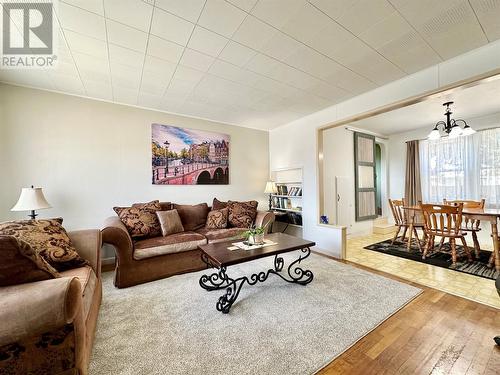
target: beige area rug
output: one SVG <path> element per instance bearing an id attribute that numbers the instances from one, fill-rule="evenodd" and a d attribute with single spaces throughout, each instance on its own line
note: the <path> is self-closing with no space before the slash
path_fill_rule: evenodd
<path id="1" fill-rule="evenodd" d="M 287 283 L 275 275 L 270 275 L 266 282 L 252 286 L 244 285 L 239 297 L 229 314 L 222 314 L 215 309 L 216 302 L 223 291 L 205 291 L 198 284 L 199 278 L 205 271 L 177 276 L 125 289 L 115 289 L 112 283 L 112 273 L 104 273 L 104 294 L 90 369 L 90 375 L 107 374 L 191 374 L 312 374 L 319 370 L 419 294 L 420 289 L 316 255 L 312 254 L 300 264 L 314 272 L 314 280 L 306 286 Z M 245 264 L 227 268 L 229 276 L 254 273 L 272 267 L 273 258 L 269 257 Z M 285 260 L 289 261 L 294 253 L 285 255 Z"/>

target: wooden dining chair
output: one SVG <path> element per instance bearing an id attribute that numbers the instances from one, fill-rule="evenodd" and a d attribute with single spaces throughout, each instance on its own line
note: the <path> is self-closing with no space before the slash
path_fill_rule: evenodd
<path id="1" fill-rule="evenodd" d="M 480 225 L 480 220 L 471 219 L 465 215 L 463 218 L 462 227 L 462 231 L 471 232 L 472 237 L 474 246 L 475 254 L 476 259 L 479 259 L 480 245 L 478 240 L 477 233 L 481 230 Z M 462 202 L 464 208 L 480 209 L 484 209 L 485 205 L 485 198 L 480 201 L 468 200 L 448 200 L 444 199 L 443 201 L 445 205 L 456 205 Z"/>
<path id="2" fill-rule="evenodd" d="M 465 240 L 466 232 L 462 231 L 462 219 L 463 203 L 459 203 L 454 205 L 420 204 L 424 221 L 424 230 L 427 236 L 427 240 L 425 246 L 422 259 L 425 259 L 433 246 L 436 237 L 442 237 L 438 251 L 441 251 L 441 245 L 447 237 L 450 243 L 452 259 L 452 267 L 456 266 L 457 257 L 456 246 L 456 238 L 460 239 L 464 247 L 468 260 L 473 261 L 470 252 Z"/>
<path id="3" fill-rule="evenodd" d="M 388 199 L 389 203 L 394 219 L 397 230 L 392 240 L 391 245 L 395 242 L 401 230 L 403 229 L 402 241 L 404 241 L 408 230 L 410 226 L 408 215 L 404 208 L 402 208 L 406 206 L 404 199 L 398 200 L 394 200 Z M 412 230 L 415 237 L 420 250 L 421 250 L 420 240 L 418 235 L 417 228 L 423 229 L 423 223 L 413 223 L 413 227 Z"/>

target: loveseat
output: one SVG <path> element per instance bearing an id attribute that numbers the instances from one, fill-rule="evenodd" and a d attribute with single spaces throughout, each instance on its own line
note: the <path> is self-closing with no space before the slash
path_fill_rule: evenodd
<path id="1" fill-rule="evenodd" d="M 160 202 L 161 210 L 167 211 L 175 209 L 179 211 L 184 231 L 166 236 L 161 235 L 133 238 L 120 218 L 116 216 L 106 218 L 102 232 L 103 242 L 112 245 L 115 249 L 116 256 L 114 285 L 119 288 L 129 287 L 135 285 L 179 274 L 201 270 L 207 267 L 201 259 L 201 252 L 197 249 L 199 245 L 235 239 L 240 239 L 247 228 L 241 227 L 231 227 L 220 229 L 210 229 L 206 227 L 207 216 L 216 203 L 227 204 L 214 199 L 214 205 L 210 208 L 207 204 L 193 205 L 180 205 L 168 202 Z M 274 217 L 272 212 L 256 210 L 252 225 L 271 227 Z"/>
<path id="2" fill-rule="evenodd" d="M 87 261 L 88 265 L 59 272 L 58 278 L 0 287 L 0 374 L 87 374 L 101 299 L 102 291 L 100 264 L 101 234 L 99 230 L 81 230 L 68 233 L 70 240 L 81 258 Z"/>

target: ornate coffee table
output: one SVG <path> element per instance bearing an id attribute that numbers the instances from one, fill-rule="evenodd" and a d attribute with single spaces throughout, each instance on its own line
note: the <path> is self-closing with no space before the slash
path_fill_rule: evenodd
<path id="1" fill-rule="evenodd" d="M 301 262 L 310 255 L 310 249 L 316 243 L 281 233 L 274 233 L 266 236 L 266 240 L 274 241 L 276 244 L 252 250 L 228 250 L 236 240 L 198 246 L 201 252 L 202 260 L 210 267 L 217 268 L 216 272 L 202 276 L 199 281 L 200 286 L 208 291 L 225 289 L 225 293 L 220 297 L 215 308 L 223 313 L 228 313 L 237 298 L 244 283 L 254 285 L 258 282 L 264 282 L 271 274 L 275 274 L 287 282 L 306 285 L 313 280 L 313 273 L 309 270 L 305 270 L 299 267 Z M 249 277 L 245 276 L 234 279 L 227 275 L 227 267 L 233 265 L 275 255 L 274 259 L 273 268 L 250 275 Z M 285 261 L 279 254 L 300 250 L 300 256 L 286 267 L 286 274 L 283 270 Z"/>

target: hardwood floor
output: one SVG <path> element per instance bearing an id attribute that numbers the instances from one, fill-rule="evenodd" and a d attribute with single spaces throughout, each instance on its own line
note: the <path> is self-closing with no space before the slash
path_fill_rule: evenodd
<path id="1" fill-rule="evenodd" d="M 320 375 L 343 374 L 500 374 L 500 348 L 494 344 L 493 337 L 500 334 L 500 310 L 398 278 L 392 275 L 345 261 L 345 263 L 422 288 L 424 292 L 419 296 L 319 372 Z"/>

